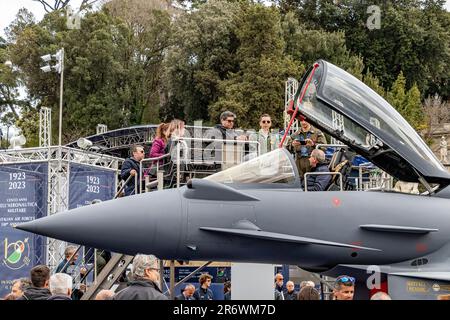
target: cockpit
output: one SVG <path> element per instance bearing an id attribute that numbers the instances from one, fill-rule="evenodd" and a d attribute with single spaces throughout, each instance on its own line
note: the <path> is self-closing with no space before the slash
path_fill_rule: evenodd
<path id="1" fill-rule="evenodd" d="M 298 180 L 298 173 L 291 155 L 286 149 L 280 148 L 227 169 L 216 173 L 203 179 L 229 184 L 283 184 L 294 185 Z"/>

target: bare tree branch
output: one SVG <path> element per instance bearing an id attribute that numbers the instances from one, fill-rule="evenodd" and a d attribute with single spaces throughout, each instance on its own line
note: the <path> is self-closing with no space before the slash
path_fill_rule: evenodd
<path id="1" fill-rule="evenodd" d="M 53 7 L 44 0 L 33 0 L 33 1 L 41 3 L 43 5 L 44 9 L 47 13 L 49 13 L 55 10 Z"/>
<path id="2" fill-rule="evenodd" d="M 49 0 L 33 0 L 33 1 L 41 3 L 43 6 L 45 11 L 48 13 L 58 10 L 63 9 L 68 6 L 71 0 L 54 0 L 54 4 L 53 6 L 47 2 Z M 83 0 L 84 3 L 85 0 Z"/>
<path id="3" fill-rule="evenodd" d="M 427 124 L 427 128 L 425 132 L 425 138 L 430 139 L 441 126 L 446 123 L 450 120 L 450 104 L 444 101 L 439 95 L 435 94 L 434 96 L 429 97 L 425 99 L 423 106 Z"/>
<path id="4" fill-rule="evenodd" d="M 95 3 L 99 1 L 100 0 L 83 0 L 80 6 L 80 11 L 88 7 L 89 7 Z"/>

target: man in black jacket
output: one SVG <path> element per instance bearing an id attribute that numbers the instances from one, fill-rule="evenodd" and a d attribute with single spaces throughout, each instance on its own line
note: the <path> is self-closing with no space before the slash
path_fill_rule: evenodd
<path id="1" fill-rule="evenodd" d="M 231 140 L 247 141 L 247 137 L 244 135 L 240 135 L 235 131 L 234 127 L 236 116 L 233 112 L 229 111 L 224 111 L 220 116 L 220 123 L 213 128 L 207 131 L 204 138 L 216 140 L 215 142 L 211 143 L 205 151 L 204 156 L 209 160 L 213 160 L 220 164 L 224 159 L 222 158 L 227 156 L 227 154 L 232 153 L 234 148 L 238 145 L 234 142 L 228 142 Z M 210 156 L 206 151 L 210 152 Z M 227 139 L 227 142 L 222 141 Z"/>
<path id="2" fill-rule="evenodd" d="M 158 260 L 155 256 L 138 254 L 133 260 L 133 267 L 132 271 L 133 277 L 133 281 L 130 281 L 127 288 L 123 289 L 114 296 L 113 300 L 167 300 L 167 298 L 160 289 L 157 284 L 159 280 L 159 264 Z"/>
<path id="3" fill-rule="evenodd" d="M 285 300 L 297 300 L 298 293 L 299 292 L 295 291 L 295 286 L 294 282 L 290 281 L 289 280 L 286 284 L 286 291 L 284 292 L 284 296 Z"/>
<path id="4" fill-rule="evenodd" d="M 217 134 L 215 136 L 216 139 L 233 140 L 243 140 L 245 141 L 247 139 L 245 135 L 240 135 L 235 131 L 234 126 L 236 118 L 236 116 L 233 112 L 229 111 L 224 111 L 220 116 L 220 120 L 221 124 L 216 125 L 213 130 L 218 130 L 216 131 L 220 133 L 221 137 Z"/>
<path id="5" fill-rule="evenodd" d="M 195 300 L 193 297 L 193 295 L 195 291 L 195 286 L 191 284 L 187 284 L 181 294 L 175 297 L 174 300 Z"/>
<path id="6" fill-rule="evenodd" d="M 213 292 L 209 289 L 209 288 L 211 284 L 212 276 L 206 273 L 201 275 L 199 279 L 200 285 L 200 286 L 195 292 L 193 296 L 196 300 L 214 300 Z"/>
<path id="7" fill-rule="evenodd" d="M 323 174 L 319 175 L 313 174 L 307 176 L 307 191 L 326 191 L 326 190 L 332 179 L 332 174 Z M 311 172 L 321 173 L 325 173 L 329 172 L 328 164 L 326 163 L 325 154 L 322 150 L 318 149 L 314 149 L 309 157 L 309 161 L 312 169 Z M 305 188 L 304 184 L 304 180 L 302 178 L 302 187 Z"/>
<path id="8" fill-rule="evenodd" d="M 48 288 L 49 286 L 50 270 L 47 266 L 43 265 L 37 265 L 31 269 L 30 273 L 31 283 L 32 281 L 32 286 L 26 289 L 22 296 L 18 300 L 47 300 L 51 296 L 51 292 Z"/>
<path id="9" fill-rule="evenodd" d="M 144 149 L 141 145 L 132 145 L 131 151 L 132 157 L 126 159 L 122 165 L 121 172 L 121 177 L 125 182 L 131 175 L 132 177 L 128 182 L 124 189 L 125 196 L 133 195 L 139 193 L 141 187 L 140 166 L 140 161 L 145 158 Z M 137 192 L 135 191 L 136 185 L 135 179 L 137 179 L 137 188 L 138 188 Z"/>

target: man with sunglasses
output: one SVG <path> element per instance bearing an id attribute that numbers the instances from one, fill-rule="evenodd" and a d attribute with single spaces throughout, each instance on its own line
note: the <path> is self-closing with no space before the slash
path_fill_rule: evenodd
<path id="1" fill-rule="evenodd" d="M 236 116 L 233 112 L 229 111 L 224 111 L 220 116 L 220 120 L 221 124 L 215 125 L 214 129 L 219 132 L 221 136 L 219 136 L 216 134 L 213 136 L 217 139 L 230 140 L 240 140 L 244 141 L 247 139 L 245 135 L 240 135 L 235 131 L 234 126 L 236 120 Z"/>
<path id="2" fill-rule="evenodd" d="M 334 298 L 336 300 L 353 300 L 353 298 L 355 290 L 355 278 L 345 275 L 341 275 L 335 280 L 333 292 Z"/>
<path id="3" fill-rule="evenodd" d="M 270 132 L 271 124 L 272 126 L 271 116 L 268 114 L 261 115 L 259 124 L 261 129 L 256 133 L 250 135 L 250 140 L 259 142 L 259 154 L 263 154 L 272 151 L 276 149 L 278 144 L 278 136 Z"/>
<path id="4" fill-rule="evenodd" d="M 125 196 L 133 195 L 138 193 L 141 187 L 140 168 L 140 162 L 145 156 L 143 147 L 139 145 L 133 145 L 131 149 L 132 157 L 126 159 L 122 165 L 121 174 L 121 178 L 125 181 L 131 176 L 133 177 L 129 180 L 124 189 Z M 138 189 L 137 191 L 135 190 L 136 186 L 135 179 L 137 179 L 138 183 L 137 185 Z"/>
<path id="5" fill-rule="evenodd" d="M 168 300 L 168 298 L 163 294 L 158 285 L 160 279 L 159 268 L 159 260 L 153 255 L 145 255 L 139 254 L 134 257 L 132 265 L 132 281 L 129 282 L 128 287 L 118 292 L 113 298 L 113 300 Z"/>

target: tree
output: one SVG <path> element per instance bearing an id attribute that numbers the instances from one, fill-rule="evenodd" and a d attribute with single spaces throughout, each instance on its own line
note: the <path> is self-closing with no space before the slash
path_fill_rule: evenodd
<path id="1" fill-rule="evenodd" d="M 423 106 L 423 110 L 425 117 L 426 124 L 424 132 L 424 137 L 426 141 L 431 142 L 432 137 L 435 133 L 444 123 L 448 123 L 450 120 L 450 103 L 444 101 L 438 94 L 436 94 L 427 97 L 424 101 Z"/>
<path id="2" fill-rule="evenodd" d="M 406 80 L 403 74 L 403 72 L 400 72 L 396 80 L 393 84 L 391 89 L 388 93 L 387 96 L 388 100 L 393 107 L 400 113 L 404 116 L 405 116 L 404 103 L 406 95 Z"/>
<path id="3" fill-rule="evenodd" d="M 411 126 L 418 130 L 423 129 L 424 121 L 424 116 L 422 108 L 420 96 L 420 91 L 415 83 L 407 92 L 406 89 L 406 80 L 402 72 L 400 72 L 390 91 L 388 92 L 387 97 L 388 100 L 395 109 L 409 122 Z"/>
<path id="4" fill-rule="evenodd" d="M 230 74 L 229 78 L 220 82 L 221 95 L 218 101 L 209 107 L 210 118 L 216 122 L 221 112 L 225 110 L 230 110 L 236 113 L 239 122 L 239 126 L 248 128 L 257 126 L 261 113 L 269 113 L 274 121 L 274 127 L 282 125 L 282 111 L 284 107 L 284 83 L 289 76 L 299 78 L 304 69 L 301 65 L 295 64 L 291 58 L 283 54 L 285 44 L 282 36 L 280 16 L 277 10 L 273 7 L 269 8 L 261 4 L 242 4 L 242 8 L 236 18 L 237 30 L 237 35 L 240 45 L 237 51 L 240 70 L 234 73 Z"/>
<path id="5" fill-rule="evenodd" d="M 128 29 L 133 31 L 128 36 L 125 52 L 128 58 L 132 60 L 128 63 L 129 72 L 124 76 L 134 84 L 127 88 L 131 96 L 126 103 L 125 107 L 131 110 L 132 117 L 130 122 L 139 124 L 145 122 L 151 122 L 155 123 L 159 122 L 159 108 L 161 103 L 160 98 L 163 86 L 163 81 L 164 63 L 165 54 L 172 42 L 172 29 L 171 16 L 172 12 L 166 0 L 113 0 L 106 4 L 105 8 L 110 15 L 124 21 Z M 132 57 L 139 57 L 139 59 L 132 59 Z"/>
<path id="6" fill-rule="evenodd" d="M 330 0 L 278 0 L 280 8 L 288 8 L 294 12 L 296 18 L 310 30 L 333 32 L 342 31 L 345 35 L 345 43 L 348 50 L 362 57 L 365 67 L 364 73 L 369 69 L 379 79 L 382 86 L 386 88 L 391 87 L 401 69 L 405 75 L 407 87 L 412 87 L 415 82 L 420 91 L 426 94 L 437 92 L 446 97 L 450 97 L 450 71 L 447 67 L 450 63 L 450 14 L 444 9 L 444 1 L 432 1 L 404 0 L 387 1 L 376 0 L 369 3 L 365 1 L 343 0 L 336 1 Z M 369 29 L 366 24 L 372 14 L 367 12 L 369 4 L 378 5 L 381 10 L 380 15 L 381 29 Z"/>
<path id="7" fill-rule="evenodd" d="M 189 122 L 199 119 L 208 119 L 208 106 L 218 100 L 220 93 L 218 88 L 220 81 L 227 79 L 231 72 L 236 72 L 239 67 L 236 54 L 238 43 L 236 35 L 236 26 L 234 18 L 239 10 L 239 7 L 232 3 L 222 0 L 213 0 L 199 6 L 198 10 L 181 13 L 174 24 L 172 43 L 165 60 L 165 67 L 163 101 L 160 114 L 162 119 L 181 118 Z"/>
<path id="8" fill-rule="evenodd" d="M 363 77 L 363 82 L 367 85 L 382 97 L 384 97 L 386 96 L 386 92 L 384 88 L 382 87 L 378 78 L 376 77 L 368 70 L 366 74 Z"/>
<path id="9" fill-rule="evenodd" d="M 424 120 L 424 116 L 420 96 L 420 92 L 417 85 L 415 84 L 407 91 L 404 104 L 404 111 L 407 116 L 408 122 L 417 130 L 423 129 L 425 124 Z"/>
<path id="10" fill-rule="evenodd" d="M 322 30 L 311 30 L 305 27 L 307 26 L 299 23 L 293 12 L 289 12 L 282 18 L 282 24 L 283 36 L 286 43 L 286 48 L 285 52 L 289 55 L 299 64 L 303 63 L 307 66 L 311 66 L 317 59 L 324 59 L 344 69 L 360 79 L 362 78 L 363 64 L 362 58 L 351 53 L 347 48 L 345 44 L 345 34 L 342 32 L 329 32 Z"/>
<path id="11" fill-rule="evenodd" d="M 97 123 L 107 124 L 110 129 L 142 123 L 146 116 L 150 117 L 153 109 L 153 119 L 157 121 L 157 112 L 154 107 L 158 105 L 158 86 L 166 39 L 170 30 L 170 17 L 166 12 L 150 9 L 146 11 L 148 23 L 138 30 L 132 28 L 123 18 L 113 15 L 105 8 L 99 11 L 87 13 L 81 20 L 81 29 L 67 29 L 65 17 L 58 12 L 48 13 L 40 23 L 26 27 L 17 37 L 17 41 L 10 46 L 13 61 L 21 71 L 21 77 L 26 85 L 35 113 L 42 106 L 52 107 L 57 112 L 59 100 L 59 75 L 53 72 L 45 74 L 39 69 L 42 65 L 41 55 L 55 52 L 64 46 L 66 52 L 65 67 L 63 119 L 63 142 L 75 141 L 79 136 L 93 134 Z M 58 117 L 53 117 L 56 136 Z"/>

